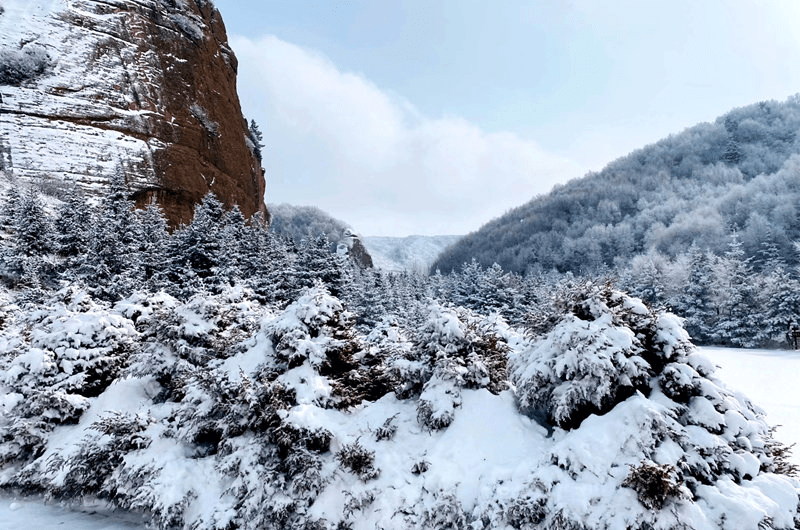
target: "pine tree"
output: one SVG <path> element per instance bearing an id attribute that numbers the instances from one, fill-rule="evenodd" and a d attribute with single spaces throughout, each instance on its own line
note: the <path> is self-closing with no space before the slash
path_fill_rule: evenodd
<path id="1" fill-rule="evenodd" d="M 753 318 L 754 308 L 750 282 L 752 275 L 751 258 L 746 258 L 735 229 L 731 235 L 729 249 L 722 258 L 719 258 L 715 271 L 714 290 L 716 294 L 719 317 L 716 324 L 713 337 L 715 341 L 721 344 L 745 347 L 755 346 L 754 331 L 757 325 Z"/>
<path id="2" fill-rule="evenodd" d="M 213 193 L 209 192 L 195 209 L 193 220 L 189 225 L 185 226 L 173 235 L 171 248 L 172 260 L 170 271 L 170 277 L 173 283 L 180 283 L 182 278 L 193 281 L 185 283 L 184 287 L 191 290 L 196 283 L 212 284 L 216 283 L 215 275 L 219 262 L 220 243 L 218 235 L 221 228 L 224 212 L 222 204 Z M 190 294 L 189 290 L 183 294 Z"/>
<path id="3" fill-rule="evenodd" d="M 218 275 L 220 283 L 227 284 L 232 284 L 241 278 L 245 260 L 244 247 L 248 233 L 244 216 L 238 206 L 234 205 L 223 217 L 222 227 L 219 233 L 220 245 L 218 264 Z"/>
<path id="4" fill-rule="evenodd" d="M 302 289 L 312 287 L 317 279 L 322 281 L 328 288 L 333 296 L 337 297 L 341 294 L 342 280 L 342 270 L 343 264 L 331 252 L 331 245 L 325 233 L 319 236 L 309 236 L 301 242 L 298 255 L 298 265 L 297 288 Z"/>
<path id="5" fill-rule="evenodd" d="M 84 196 L 74 185 L 67 192 L 63 202 L 58 206 L 54 223 L 55 233 L 55 245 L 58 255 L 67 258 L 73 258 L 84 255 L 89 249 L 88 229 L 91 218 L 91 211 Z"/>
<path id="6" fill-rule="evenodd" d="M 0 201 L 2 204 L 2 208 L 0 208 L 0 228 L 6 231 L 13 231 L 15 225 L 15 221 L 21 198 L 18 187 L 15 180 L 13 180 L 10 187 L 6 191 Z"/>
<path id="7" fill-rule="evenodd" d="M 140 238 L 140 227 L 136 216 L 133 211 L 134 205 L 129 198 L 122 178 L 117 176 L 112 179 L 108 193 L 102 200 L 95 217 L 90 224 L 92 229 L 89 235 L 89 249 L 80 267 L 80 275 L 91 286 L 97 288 L 97 296 L 113 300 L 126 296 L 139 286 L 140 279 L 138 274 L 141 269 L 138 262 L 139 256 L 137 250 Z"/>
<path id="8" fill-rule="evenodd" d="M 141 230 L 141 237 L 139 245 L 139 264 L 141 268 L 141 275 L 144 283 L 150 291 L 156 291 L 164 287 L 166 280 L 165 275 L 168 268 L 167 250 L 169 245 L 169 235 L 167 231 L 167 221 L 160 207 L 155 201 L 151 201 L 144 210 L 137 211 Z"/>
<path id="9" fill-rule="evenodd" d="M 700 343 L 708 343 L 712 336 L 712 329 L 716 316 L 716 311 L 712 302 L 713 282 L 713 273 L 709 256 L 694 243 L 689 250 L 690 263 L 688 283 L 683 293 L 676 298 L 674 311 L 685 318 L 685 327 L 694 340 Z"/>
<path id="10" fill-rule="evenodd" d="M 250 128 L 250 137 L 254 145 L 254 153 L 259 163 L 262 161 L 262 151 L 265 146 L 263 143 L 263 135 L 258 126 L 255 120 L 251 120 L 249 130 Z"/>
<path id="11" fill-rule="evenodd" d="M 14 225 L 14 240 L 17 253 L 22 256 L 40 256 L 51 251 L 52 227 L 37 192 L 29 187 L 19 201 L 15 214 Z"/>
<path id="12" fill-rule="evenodd" d="M 452 300 L 454 304 L 476 311 L 480 311 L 483 303 L 480 297 L 483 272 L 482 266 L 473 258 L 470 263 L 464 263 L 459 273 L 452 275 L 453 283 Z"/>
<path id="13" fill-rule="evenodd" d="M 370 329 L 379 323 L 387 313 L 384 303 L 383 295 L 385 290 L 383 273 L 378 270 L 373 269 L 362 271 L 354 283 L 352 291 L 350 294 L 352 302 L 352 309 L 356 316 L 356 323 L 359 327 Z"/>

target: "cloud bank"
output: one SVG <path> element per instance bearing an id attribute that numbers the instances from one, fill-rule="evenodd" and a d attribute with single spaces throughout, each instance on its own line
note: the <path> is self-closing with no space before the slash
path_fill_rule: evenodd
<path id="1" fill-rule="evenodd" d="M 534 142 L 506 132 L 488 132 L 456 116 L 432 117 L 422 115 L 412 104 L 376 86 L 362 75 L 342 71 L 323 56 L 270 35 L 257 40 L 235 37 L 230 40 L 239 60 L 239 91 L 246 114 L 257 121 L 265 137 L 264 165 L 267 170 L 267 202 L 315 205 L 346 222 L 365 235 L 458 234 L 476 230 L 482 224 L 559 183 L 582 174 L 585 170 L 564 157 L 546 152 Z"/>

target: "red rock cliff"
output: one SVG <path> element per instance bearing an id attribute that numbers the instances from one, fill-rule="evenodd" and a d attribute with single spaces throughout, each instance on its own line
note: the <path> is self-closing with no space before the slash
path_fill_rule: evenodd
<path id="1" fill-rule="evenodd" d="M 211 1 L 201 0 L 4 0 L 0 20 L 0 171 L 13 173 L 18 179 L 32 181 L 51 191 L 74 182 L 93 193 L 100 193 L 113 175 L 122 173 L 137 204 L 142 205 L 155 196 L 173 225 L 190 220 L 193 207 L 210 189 L 227 205 L 238 204 L 246 215 L 266 211 L 263 200 L 265 184 L 259 161 L 255 158 L 236 90 L 237 60 L 228 46 L 224 23 Z"/>

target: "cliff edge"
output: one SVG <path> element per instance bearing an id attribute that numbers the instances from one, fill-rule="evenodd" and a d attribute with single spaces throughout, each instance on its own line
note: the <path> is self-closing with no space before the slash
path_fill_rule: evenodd
<path id="1" fill-rule="evenodd" d="M 0 170 L 14 175 L 19 181 L 33 181 L 47 191 L 75 184 L 92 194 L 101 194 L 112 176 L 122 176 L 139 207 L 154 198 L 161 204 L 172 226 L 191 220 L 193 208 L 210 189 L 228 206 L 237 204 L 246 216 L 267 212 L 263 201 L 265 186 L 263 172 L 236 91 L 237 60 L 227 43 L 226 31 L 219 11 L 207 0 L 5 0 L 0 7 Z"/>

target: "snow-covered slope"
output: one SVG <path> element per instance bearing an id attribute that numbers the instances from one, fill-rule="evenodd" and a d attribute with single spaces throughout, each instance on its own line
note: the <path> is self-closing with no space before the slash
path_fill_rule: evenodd
<path id="1" fill-rule="evenodd" d="M 719 375 L 734 388 L 738 389 L 755 398 L 757 403 L 765 408 L 768 420 L 773 424 L 781 424 L 776 436 L 786 444 L 800 443 L 800 412 L 796 410 L 800 399 L 800 386 L 796 385 L 794 380 L 800 369 L 800 355 L 790 351 L 749 350 L 718 348 L 701 348 L 700 351 L 721 366 Z M 123 514 L 99 514 L 91 515 L 80 512 L 72 512 L 57 506 L 43 506 L 40 501 L 26 499 L 22 500 L 0 496 L 0 530 L 48 530 L 55 528 L 97 530 L 114 530 L 142 528 Z M 504 419 L 494 419 L 491 426 L 495 428 L 509 427 L 503 424 Z M 492 436 L 483 422 L 478 430 L 479 435 Z M 800 453 L 795 453 L 792 460 L 800 466 Z M 505 446 L 505 441 L 501 440 L 499 446 Z M 491 414 L 497 414 L 498 410 L 491 410 Z M 485 466 L 482 461 L 478 467 Z M 529 426 L 522 431 L 530 430 Z"/>
<path id="2" fill-rule="evenodd" d="M 575 293 L 570 310 L 532 341 L 497 319 L 432 304 L 421 322 L 405 326 L 389 320 L 360 336 L 340 302 L 318 286 L 281 312 L 260 305 L 245 289 L 235 288 L 181 302 L 165 295 L 136 295 L 111 306 L 72 288 L 35 307 L 5 299 L 0 314 L 5 326 L 0 334 L 2 399 L 0 483 L 61 497 L 105 496 L 124 508 L 151 513 L 155 526 L 201 529 L 246 528 L 384 529 L 593 528 L 791 529 L 797 527 L 799 482 L 789 476 L 761 413 L 742 394 L 730 390 L 715 376 L 713 364 L 694 349 L 676 317 L 652 312 L 638 301 L 602 286 Z"/>
<path id="3" fill-rule="evenodd" d="M 441 236 L 419 236 L 415 235 L 406 237 L 395 237 L 371 236 L 363 238 L 366 247 L 373 259 L 374 264 L 377 268 L 389 271 L 413 271 L 427 273 L 430 265 L 443 250 L 457 241 L 462 237 L 449 235 Z"/>

